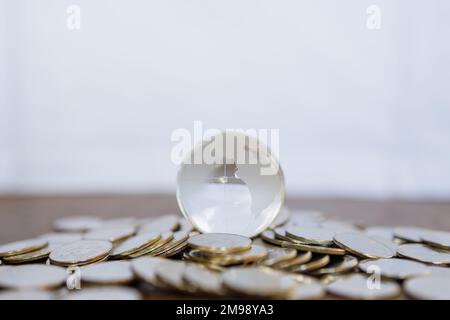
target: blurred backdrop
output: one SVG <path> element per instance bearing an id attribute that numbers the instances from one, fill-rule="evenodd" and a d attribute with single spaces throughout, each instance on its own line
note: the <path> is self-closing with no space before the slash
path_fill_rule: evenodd
<path id="1" fill-rule="evenodd" d="M 193 121 L 201 120 L 205 128 L 280 128 L 280 160 L 285 171 L 288 195 L 429 199 L 450 197 L 450 41 L 450 2 L 439 0 L 370 0 L 310 0 L 236 0 L 220 1 L 198 0 L 128 0 L 39 0 L 0 0 L 0 193 L 174 192 L 177 168 L 170 160 L 172 130 L 180 128 L 193 129 Z"/>

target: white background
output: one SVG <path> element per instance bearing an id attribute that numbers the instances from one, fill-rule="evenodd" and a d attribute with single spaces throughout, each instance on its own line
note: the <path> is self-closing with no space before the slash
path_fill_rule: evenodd
<path id="1" fill-rule="evenodd" d="M 193 129 L 193 120 L 201 120 L 206 128 L 279 128 L 281 135 L 280 159 L 284 170 L 289 194 L 379 197 L 442 198 L 450 195 L 450 2 L 441 0 L 352 1 L 246 0 L 128 0 L 54 0 L 0 0 L 0 192 L 136 192 L 173 191 L 177 167 L 170 162 L 171 132 L 178 128 Z M 66 9 L 71 3 L 81 7 L 81 31 L 68 31 Z M 375 3 L 382 9 L 381 30 L 368 30 L 366 8 Z"/>

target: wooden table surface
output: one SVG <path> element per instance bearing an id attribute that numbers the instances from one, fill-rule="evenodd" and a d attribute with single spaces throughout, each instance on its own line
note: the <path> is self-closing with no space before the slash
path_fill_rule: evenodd
<path id="1" fill-rule="evenodd" d="M 59 217 L 73 215 L 94 215 L 102 217 L 149 217 L 168 213 L 179 212 L 174 195 L 161 194 L 155 195 L 93 195 L 49 196 L 20 196 L 0 197 L 0 243 L 24 239 L 42 234 L 51 230 L 52 221 Z M 313 209 L 322 210 L 330 217 L 353 220 L 370 225 L 389 225 L 393 226 L 406 225 L 426 227 L 450 231 L 450 202 L 402 201 L 383 201 L 348 199 L 294 198 L 287 198 L 287 204 L 290 208 Z"/>

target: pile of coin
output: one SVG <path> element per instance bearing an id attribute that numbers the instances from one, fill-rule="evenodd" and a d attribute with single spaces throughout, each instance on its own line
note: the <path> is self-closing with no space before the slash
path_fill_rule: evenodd
<path id="1" fill-rule="evenodd" d="M 285 207 L 270 228 L 253 239 L 240 235 L 220 233 L 199 234 L 185 219 L 172 214 L 150 219 L 123 218 L 106 220 L 87 216 L 60 218 L 53 223 L 54 231 L 34 238 L 0 245 L 0 299 L 139 299 L 172 292 L 207 297 L 233 297 L 275 299 L 315 299 L 324 298 L 371 299 L 450 299 L 450 232 L 411 227 L 399 227 L 373 226 L 365 228 L 358 223 L 328 219 L 322 212 L 308 211 L 290 211 Z"/>

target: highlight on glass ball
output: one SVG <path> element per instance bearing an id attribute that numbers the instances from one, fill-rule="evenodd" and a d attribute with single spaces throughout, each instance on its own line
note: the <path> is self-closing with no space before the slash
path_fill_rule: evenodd
<path id="1" fill-rule="evenodd" d="M 192 149 L 180 167 L 177 178 L 177 198 L 179 206 L 183 214 L 201 233 L 231 233 L 251 237 L 256 236 L 267 228 L 275 219 L 283 206 L 285 194 L 284 179 L 282 170 L 278 161 L 265 144 L 254 137 L 236 131 L 224 131 L 201 142 Z"/>

